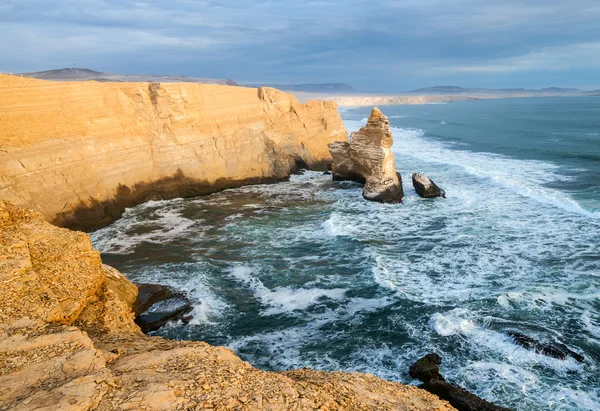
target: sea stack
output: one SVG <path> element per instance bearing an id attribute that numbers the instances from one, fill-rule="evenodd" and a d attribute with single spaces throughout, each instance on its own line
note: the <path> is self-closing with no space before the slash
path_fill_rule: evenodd
<path id="1" fill-rule="evenodd" d="M 412 180 L 413 186 L 418 195 L 424 198 L 430 198 L 441 197 L 445 198 L 445 191 L 440 188 L 431 180 L 426 176 L 415 172 L 412 176 Z"/>
<path id="2" fill-rule="evenodd" d="M 337 142 L 329 144 L 329 149 L 333 160 L 332 171 L 334 180 L 351 180 L 364 183 L 363 197 L 368 200 L 389 203 L 400 203 L 404 195 L 400 175 L 396 172 L 394 158 L 391 148 L 393 144 L 393 139 L 388 118 L 375 106 L 372 111 L 366 125 L 358 131 L 351 134 L 349 143 Z"/>

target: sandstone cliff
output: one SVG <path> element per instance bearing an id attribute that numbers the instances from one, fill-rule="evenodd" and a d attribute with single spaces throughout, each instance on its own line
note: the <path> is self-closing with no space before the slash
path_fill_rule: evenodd
<path id="1" fill-rule="evenodd" d="M 287 178 L 291 170 L 299 166 L 324 170 L 331 161 L 327 146 L 331 141 L 347 141 L 347 134 L 335 104 L 331 102 L 313 101 L 301 104 L 291 95 L 269 88 L 258 89 L 189 83 L 132 83 L 54 82 L 0 75 L 0 198 L 40 211 L 46 219 L 58 225 L 81 229 L 100 227 L 119 217 L 125 208 L 148 200 L 197 195 L 249 183 L 272 182 Z"/>
<path id="2" fill-rule="evenodd" d="M 0 302 L 0 410 L 164 410 L 244 409 L 265 410 L 454 410 L 449 404 L 418 388 L 381 380 L 371 375 L 355 373 L 328 373 L 305 369 L 278 373 L 258 370 L 240 359 L 230 350 L 200 342 L 170 341 L 141 334 L 133 322 L 132 305 L 136 294 L 131 284 L 117 271 L 102 265 L 86 234 L 56 227 L 44 221 L 41 214 L 20 209 L 0 200 L 0 281 L 3 287 Z"/>
<path id="3" fill-rule="evenodd" d="M 363 197 L 368 200 L 391 203 L 396 203 L 401 201 L 403 197 L 403 192 L 401 176 L 396 171 L 394 158 L 391 148 L 393 144 L 393 139 L 388 118 L 376 107 L 374 107 L 365 126 L 351 135 L 350 142 L 335 142 L 328 145 L 333 159 L 332 174 L 334 180 L 353 180 L 364 184 Z"/>

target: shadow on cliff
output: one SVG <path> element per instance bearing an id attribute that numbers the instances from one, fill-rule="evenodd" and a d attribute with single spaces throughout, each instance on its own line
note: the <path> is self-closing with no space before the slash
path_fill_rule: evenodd
<path id="1" fill-rule="evenodd" d="M 103 227 L 120 218 L 126 208 L 135 206 L 151 200 L 165 200 L 180 197 L 192 197 L 209 194 L 230 188 L 234 188 L 246 185 L 261 184 L 269 184 L 289 180 L 289 175 L 282 177 L 271 176 L 265 177 L 256 177 L 245 179 L 230 179 L 222 178 L 212 182 L 186 177 L 180 168 L 173 176 L 161 178 L 152 182 L 142 182 L 129 186 L 119 184 L 112 199 L 100 201 L 92 196 L 86 201 L 81 201 L 69 210 L 65 210 L 58 214 L 52 219 L 51 223 L 58 226 L 84 231 L 91 231 Z"/>

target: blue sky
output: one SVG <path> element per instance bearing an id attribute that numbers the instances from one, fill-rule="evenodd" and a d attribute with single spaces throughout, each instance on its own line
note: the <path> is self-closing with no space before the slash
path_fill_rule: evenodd
<path id="1" fill-rule="evenodd" d="M 17 72 L 76 66 L 111 72 L 135 74 L 181 74 L 203 77 L 231 78 L 239 82 L 303 83 L 314 82 L 346 82 L 362 90 L 393 92 L 434 85 L 459 85 L 469 87 L 539 87 L 556 86 L 600 89 L 600 0 L 397 0 L 354 0 L 312 1 L 308 0 L 224 1 L 163 0 L 155 1 L 105 0 L 0 0 L 0 72 Z"/>

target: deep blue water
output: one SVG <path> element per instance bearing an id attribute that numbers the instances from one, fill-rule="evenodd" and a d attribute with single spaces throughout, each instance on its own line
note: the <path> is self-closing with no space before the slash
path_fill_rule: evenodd
<path id="1" fill-rule="evenodd" d="M 188 292 L 196 303 L 192 324 L 172 324 L 157 333 L 173 338 L 192 338 L 230 347 L 256 366 L 276 370 L 307 366 L 321 369 L 371 372 L 387 379 L 413 383 L 407 367 L 425 353 L 436 351 L 445 359 L 441 370 L 447 378 L 494 402 L 518 410 L 599 410 L 600 402 L 600 98 L 515 99 L 461 102 L 449 104 L 381 107 L 393 126 L 396 167 L 404 175 L 405 202 L 399 206 L 364 202 L 358 183 L 330 181 L 330 177 L 315 172 L 293 177 L 289 183 L 239 188 L 200 198 L 152 202 L 128 210 L 122 219 L 91 236 L 106 261 L 134 280 L 165 283 Z M 519 331 L 543 341 L 564 344 L 587 357 L 584 364 L 545 357 L 515 345 L 506 332 Z M 409 184 L 412 172 L 423 172 L 445 189 L 448 199 L 420 199 Z M 349 132 L 358 129 L 367 119 L 369 108 L 351 108 L 341 110 Z"/>

